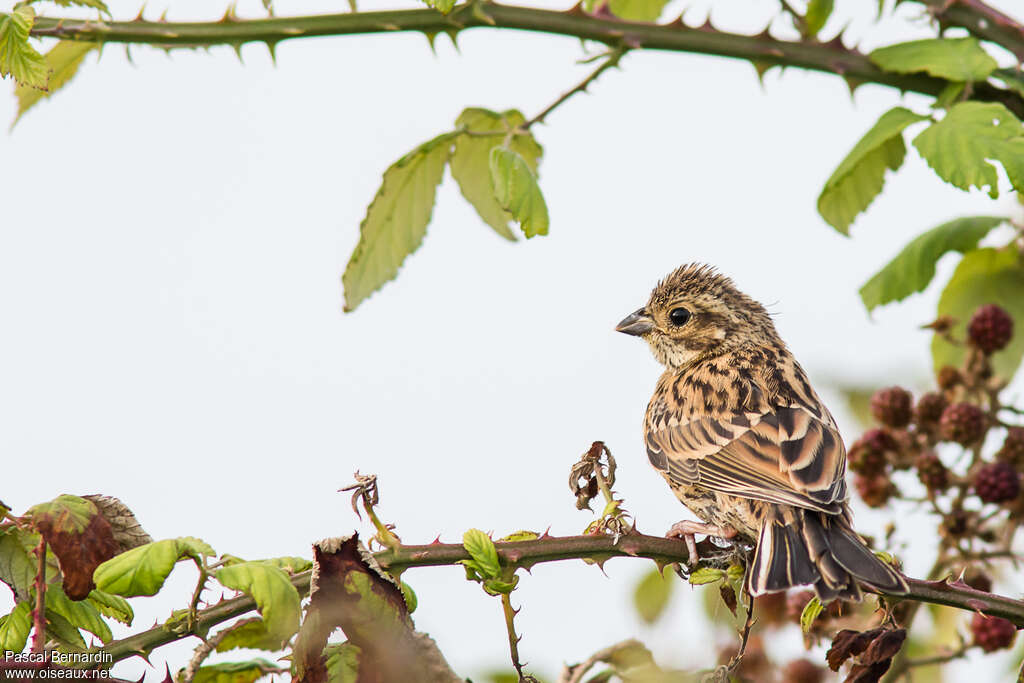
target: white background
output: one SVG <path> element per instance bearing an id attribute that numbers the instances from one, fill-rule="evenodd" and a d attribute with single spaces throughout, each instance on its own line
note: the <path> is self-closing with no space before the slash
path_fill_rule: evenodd
<path id="1" fill-rule="evenodd" d="M 686 261 L 712 262 L 772 311 L 782 334 L 841 418 L 848 443 L 858 434 L 833 387 L 839 383 L 928 385 L 928 335 L 916 328 L 934 313 L 938 288 L 867 316 L 856 289 L 915 234 L 956 216 L 1012 212 L 1014 201 L 961 192 L 939 181 L 910 147 L 904 167 L 845 239 L 825 224 L 815 211 L 816 194 L 836 165 L 883 111 L 900 102 L 924 112 L 926 100 L 869 85 L 850 95 L 840 79 L 793 69 L 769 73 L 762 88 L 748 62 L 657 52 L 636 52 L 534 131 L 546 150 L 540 176 L 552 219 L 551 236 L 509 245 L 482 224 L 448 177 L 441 187 L 425 243 L 391 283 L 353 314 L 342 314 L 340 277 L 384 168 L 416 145 L 450 128 L 462 107 L 519 108 L 531 116 L 586 74 L 578 40 L 477 28 L 459 35 L 459 53 L 442 35 L 435 56 L 418 33 L 282 42 L 275 69 L 262 45 L 245 46 L 243 66 L 228 47 L 202 52 L 133 49 L 134 67 L 116 44 L 87 59 L 74 83 L 27 115 L 0 143 L 3 230 L 0 234 L 0 497 L 18 512 L 63 492 L 121 497 L 155 538 L 198 535 L 218 549 L 248 558 L 309 554 L 311 541 L 361 528 L 340 489 L 358 468 L 381 477 L 381 512 L 407 542 L 457 541 L 469 526 L 503 534 L 522 528 L 577 534 L 592 517 L 576 510 L 566 485 L 568 468 L 594 439 L 605 439 L 620 462 L 618 489 L 645 532 L 661 533 L 684 513 L 643 455 L 639 425 L 659 369 L 642 343 L 611 331 L 616 321 L 643 303 L 657 278 Z M 713 664 L 694 593 L 681 585 L 668 615 L 653 629 L 638 624 L 629 595 L 648 563 L 613 559 L 602 572 L 579 563 L 538 566 L 516 591 L 524 660 L 544 677 L 617 640 L 638 635 L 665 664 L 696 668 Z M 415 624 L 435 637 L 457 671 L 470 677 L 508 665 L 500 605 L 451 567 L 407 573 L 421 600 Z M 826 36 L 853 16 L 846 40 L 865 49 L 929 33 L 917 6 L 904 5 L 895 19 L 872 25 L 874 3 L 839 2 Z M 135 601 L 141 628 L 185 604 L 194 578 L 183 564 L 172 576 L 166 596 Z M 758 31 L 775 14 L 776 3 L 742 0 L 714 10 L 716 24 L 735 31 Z M 899 539 L 917 538 L 904 556 L 911 574 L 928 567 L 930 521 L 901 525 Z M 170 6 L 170 20 L 214 19 L 224 7 L 182 0 Z M 183 666 L 193 644 L 160 649 L 151 659 L 158 670 Z M 279 3 L 278 14 L 343 11 L 344 2 Z M 858 513 L 862 531 L 875 534 L 892 514 Z M 795 629 L 779 641 L 780 657 L 801 649 Z M 135 16 L 137 3 L 113 2 L 115 18 Z M 0 97 L 0 122 L 13 120 L 16 103 Z M 114 669 L 134 676 L 146 668 L 138 659 Z M 691 25 L 704 20 L 708 2 L 686 14 Z M 260 16 L 259 3 L 240 6 L 242 17 Z"/>

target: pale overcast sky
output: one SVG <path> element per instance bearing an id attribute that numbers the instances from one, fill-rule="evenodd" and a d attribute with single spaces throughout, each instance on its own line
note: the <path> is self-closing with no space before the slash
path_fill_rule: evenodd
<path id="1" fill-rule="evenodd" d="M 816 194 L 837 164 L 882 112 L 901 101 L 923 112 L 925 100 L 866 85 L 852 98 L 837 78 L 799 71 L 771 72 L 762 87 L 746 62 L 668 53 L 636 52 L 534 131 L 546 150 L 540 173 L 551 216 L 551 236 L 509 245 L 481 223 L 449 177 L 442 185 L 426 241 L 393 282 L 352 314 L 343 314 L 340 278 L 384 169 L 412 148 L 449 128 L 463 107 L 519 108 L 531 116 L 585 75 L 579 42 L 570 38 L 476 29 L 459 36 L 459 54 L 443 36 L 434 56 L 420 34 L 315 39 L 281 43 L 274 68 L 263 45 L 245 46 L 243 66 L 229 48 L 171 54 L 135 47 L 131 65 L 118 45 L 88 59 L 75 81 L 0 139 L 0 185 L 6 189 L 0 247 L 0 443 L 5 465 L 0 497 L 19 511 L 64 492 L 121 497 L 155 538 L 198 535 L 218 549 L 248 558 L 309 554 L 312 541 L 361 528 L 340 488 L 357 469 L 380 475 L 383 515 L 407 542 L 457 541 L 469 526 L 503 534 L 523 528 L 578 534 L 592 517 L 576 510 L 566 484 L 568 468 L 593 439 L 605 439 L 620 463 L 618 489 L 645 532 L 661 533 L 685 513 L 644 457 L 639 424 L 659 370 L 643 343 L 613 332 L 614 323 L 643 303 L 657 278 L 686 261 L 711 262 L 774 312 L 780 331 L 840 416 L 848 443 L 858 433 L 829 384 L 837 379 L 870 385 L 928 382 L 927 335 L 917 329 L 934 311 L 937 289 L 867 317 L 855 290 L 915 234 L 956 216 L 1012 211 L 1012 199 L 964 193 L 941 183 L 914 152 L 846 239 L 815 213 Z M 641 626 L 628 604 L 634 583 L 648 563 L 614 559 L 603 573 L 580 563 L 538 566 L 516 590 L 524 660 L 545 677 L 624 637 L 641 637 L 663 662 L 692 668 L 713 664 L 695 618 L 699 597 L 681 585 L 668 615 L 654 629 Z M 419 594 L 416 627 L 430 633 L 462 676 L 509 667 L 500 605 L 452 567 L 412 571 L 404 577 Z M 871 27 L 874 3 L 836 2 L 839 18 L 860 11 L 848 34 L 867 48 L 928 33 L 898 20 Z M 183 564 L 172 576 L 167 597 L 136 600 L 140 628 L 186 603 L 194 576 Z M 731 30 L 758 30 L 777 9 L 773 1 L 741 0 L 715 13 L 716 22 Z M 174 0 L 171 20 L 209 19 L 224 11 L 208 2 Z M 278 14 L 342 11 L 343 2 L 278 2 Z M 152 662 L 182 667 L 195 643 L 158 650 Z M 912 574 L 928 563 L 926 540 L 905 558 Z M 877 534 L 885 517 L 858 510 L 858 526 Z M 134 17 L 138 2 L 114 2 L 114 17 Z M 0 97 L 0 123 L 14 119 L 15 100 Z M 795 630 L 777 646 L 780 653 L 800 649 Z M 136 676 L 145 666 L 137 661 L 117 666 L 121 675 Z M 258 1 L 239 6 L 242 17 L 262 14 Z M 693 24 L 706 14 L 706 0 L 686 15 Z"/>

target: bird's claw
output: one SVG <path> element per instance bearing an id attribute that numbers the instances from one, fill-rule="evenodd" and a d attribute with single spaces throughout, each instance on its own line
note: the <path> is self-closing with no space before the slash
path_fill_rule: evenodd
<path id="1" fill-rule="evenodd" d="M 688 520 L 682 520 L 672 525 L 665 536 L 671 538 L 680 538 L 685 541 L 689 555 L 688 565 L 695 567 L 700 558 L 694 534 L 700 534 L 722 539 L 729 540 L 737 536 L 737 531 L 731 527 L 714 525 Z"/>

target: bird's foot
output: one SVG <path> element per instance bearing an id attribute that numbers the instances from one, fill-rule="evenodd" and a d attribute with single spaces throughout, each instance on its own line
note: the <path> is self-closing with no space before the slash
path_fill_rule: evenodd
<path id="1" fill-rule="evenodd" d="M 686 543 L 689 555 L 689 565 L 695 565 L 699 560 L 699 553 L 696 546 L 695 533 L 725 539 L 732 539 L 737 535 L 737 531 L 731 527 L 707 524 L 690 520 L 682 520 L 673 524 L 667 533 L 666 537 L 683 539 Z"/>

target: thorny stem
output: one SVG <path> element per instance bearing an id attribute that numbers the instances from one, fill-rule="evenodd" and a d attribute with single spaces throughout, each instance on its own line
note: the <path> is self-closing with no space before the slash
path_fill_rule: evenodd
<path id="1" fill-rule="evenodd" d="M 190 604 L 188 619 L 189 631 L 192 631 L 195 625 L 198 612 L 198 607 L 201 594 L 205 587 L 209 574 L 204 562 L 199 557 L 192 557 L 193 560 L 198 569 L 199 574 Z"/>
<path id="2" fill-rule="evenodd" d="M 689 555 L 685 542 L 678 539 L 631 533 L 616 538 L 606 535 L 592 535 L 561 537 L 544 537 L 528 541 L 494 542 L 503 567 L 527 568 L 538 563 L 588 558 L 600 563 L 612 557 L 635 557 L 651 559 L 665 564 L 688 561 Z M 960 583 L 908 579 L 909 592 L 904 595 L 887 595 L 894 599 L 945 605 L 1007 619 L 1020 626 L 1024 626 L 1024 602 L 976 590 Z M 418 567 L 452 565 L 471 558 L 463 545 L 438 543 L 426 545 L 404 545 L 376 552 L 374 556 L 383 569 L 392 572 Z M 87 651 L 109 653 L 113 663 L 146 652 L 187 636 L 173 630 L 173 625 L 166 624 Z M 222 601 L 198 612 L 197 629 L 208 628 L 256 609 L 255 601 L 248 595 Z M 716 557 L 702 552 L 704 566 L 727 566 L 735 554 L 731 549 Z M 302 596 L 309 591 L 311 572 L 307 571 L 291 576 L 291 581 Z M 89 664 L 80 664 L 78 668 L 90 668 Z"/>
<path id="3" fill-rule="evenodd" d="M 548 115 L 576 94 L 583 92 L 607 70 L 617 65 L 628 49 L 620 47 L 610 51 L 605 61 L 577 85 L 563 94 L 542 111 L 524 124 L 522 127 L 527 130 L 532 126 L 538 123 L 542 123 Z M 598 474 L 600 483 L 600 474 Z"/>
<path id="4" fill-rule="evenodd" d="M 505 622 L 508 638 L 511 659 L 520 681 L 524 681 L 523 666 L 520 660 L 518 649 L 518 643 L 520 639 L 517 635 L 515 629 L 514 619 L 517 612 L 512 606 L 510 593 L 501 593 L 501 602 L 504 614 Z"/>
<path id="5" fill-rule="evenodd" d="M 36 549 L 38 556 L 37 574 L 35 578 L 36 600 L 33 612 L 33 618 L 34 630 L 32 642 L 32 652 L 36 654 L 44 653 L 46 639 L 45 634 L 46 628 L 45 605 L 46 579 L 46 556 L 47 544 L 45 538 L 41 537 Z"/>
<path id="6" fill-rule="evenodd" d="M 851 84 L 874 83 L 898 89 L 937 96 L 947 84 L 945 80 L 921 74 L 888 73 L 875 66 L 866 55 L 844 46 L 839 38 L 828 42 L 779 40 L 765 33 L 753 36 L 719 31 L 708 24 L 694 29 L 677 20 L 666 24 L 628 22 L 613 17 L 589 15 L 578 8 L 563 12 L 499 4 L 479 0 L 457 6 L 447 16 L 428 8 L 421 9 L 241 20 L 233 18 L 215 22 L 176 23 L 157 21 L 108 22 L 46 17 L 38 17 L 30 33 L 35 37 L 54 37 L 69 40 L 147 44 L 165 48 L 222 45 L 238 46 L 247 42 L 261 41 L 272 47 L 282 40 L 303 37 L 411 31 L 433 34 L 479 27 L 532 31 L 569 36 L 613 46 L 628 45 L 630 49 L 651 49 L 704 54 L 743 59 L 767 66 L 789 66 L 830 73 L 846 78 Z M 977 84 L 975 99 L 1002 102 L 1019 116 L 1024 116 L 1024 96 L 986 83 Z"/>
<path id="7" fill-rule="evenodd" d="M 191 683 L 204 660 L 212 653 L 227 634 L 234 629 L 246 623 L 259 621 L 258 617 L 238 621 L 230 627 L 222 630 L 200 643 L 196 648 L 192 657 L 179 678 L 179 683 Z"/>
<path id="8" fill-rule="evenodd" d="M 607 662 L 620 651 L 643 648 L 643 644 L 634 639 L 628 639 L 598 651 L 579 664 L 573 666 L 565 665 L 558 683 L 582 683 L 584 677 L 598 662 Z"/>

